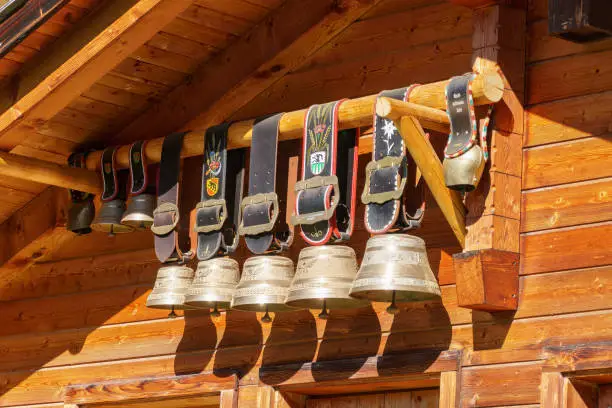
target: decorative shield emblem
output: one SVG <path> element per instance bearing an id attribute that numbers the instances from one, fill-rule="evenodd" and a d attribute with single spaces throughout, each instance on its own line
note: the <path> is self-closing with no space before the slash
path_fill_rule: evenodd
<path id="1" fill-rule="evenodd" d="M 104 171 L 106 174 L 110 174 L 112 169 L 110 163 L 106 162 L 105 164 L 104 162 Z"/>
<path id="2" fill-rule="evenodd" d="M 141 159 L 141 155 L 139 151 L 135 152 L 134 151 L 133 158 L 134 163 L 139 164 Z"/>
<path id="3" fill-rule="evenodd" d="M 310 160 L 311 172 L 315 175 L 319 175 L 323 170 L 325 166 L 326 160 L 326 151 L 318 151 L 310 154 Z"/>
<path id="4" fill-rule="evenodd" d="M 206 189 L 208 196 L 213 196 L 217 194 L 219 185 L 219 178 L 214 177 L 212 178 L 207 179 L 206 184 Z"/>

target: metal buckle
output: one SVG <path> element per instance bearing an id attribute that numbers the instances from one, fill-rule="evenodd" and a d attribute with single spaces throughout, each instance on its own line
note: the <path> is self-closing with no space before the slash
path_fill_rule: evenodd
<path id="1" fill-rule="evenodd" d="M 340 197 L 338 179 L 334 174 L 330 176 L 316 176 L 312 178 L 296 182 L 294 190 L 298 193 L 305 190 L 327 186 L 332 186 L 333 198 L 330 208 L 318 212 L 302 214 L 293 214 L 291 217 L 291 225 L 311 225 L 321 221 L 327 221 L 332 217 L 338 205 Z"/>
<path id="2" fill-rule="evenodd" d="M 274 191 L 269 193 L 262 193 L 243 198 L 240 208 L 241 210 L 241 221 L 238 230 L 239 235 L 255 235 L 271 231 L 276 223 L 279 213 L 278 209 L 279 207 L 278 196 Z M 243 216 L 245 208 L 250 205 L 262 204 L 265 203 L 272 203 L 272 214 L 268 223 L 249 226 L 244 226 L 244 218 Z"/>
<path id="3" fill-rule="evenodd" d="M 158 226 L 153 224 L 150 228 L 153 233 L 158 236 L 164 236 L 175 230 L 179 222 L 180 218 L 179 210 L 176 204 L 171 202 L 162 202 L 153 212 L 153 216 L 165 213 L 172 213 L 173 217 L 173 223 L 168 225 L 164 225 Z"/>
<path id="4" fill-rule="evenodd" d="M 371 161 L 367 164 L 365 173 L 366 175 L 364 189 L 361 196 L 361 200 L 363 204 L 369 204 L 371 203 L 382 204 L 389 201 L 401 199 L 406 183 L 406 177 L 402 177 L 399 185 L 395 190 L 376 193 L 369 193 L 371 175 L 378 170 L 391 167 L 396 167 L 400 168 L 404 157 L 392 156 L 387 156 L 377 161 Z"/>
<path id="5" fill-rule="evenodd" d="M 213 200 L 208 200 L 199 202 L 196 206 L 196 210 L 207 208 L 216 207 L 221 207 L 221 211 L 219 216 L 219 220 L 217 223 L 208 225 L 197 225 L 197 213 L 196 216 L 196 224 L 193 229 L 195 233 L 206 233 L 214 231 L 220 231 L 225 221 L 227 212 L 226 199 L 215 199 Z"/>

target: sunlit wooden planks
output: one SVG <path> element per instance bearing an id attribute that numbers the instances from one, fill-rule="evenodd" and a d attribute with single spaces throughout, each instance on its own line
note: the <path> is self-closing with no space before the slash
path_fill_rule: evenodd
<path id="1" fill-rule="evenodd" d="M 565 227 L 612 220 L 612 178 L 607 178 L 530 190 L 523 193 L 522 202 L 522 211 L 521 228 L 522 232 L 528 232 L 546 229 Z"/>

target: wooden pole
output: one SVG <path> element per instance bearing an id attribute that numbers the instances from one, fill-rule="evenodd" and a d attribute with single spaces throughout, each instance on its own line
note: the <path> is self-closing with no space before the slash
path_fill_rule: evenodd
<path id="1" fill-rule="evenodd" d="M 0 175 L 10 176 L 19 179 L 95 193 L 102 191 L 101 179 L 93 170 L 98 171 L 100 167 L 101 150 L 91 153 L 87 158 L 87 169 L 73 169 L 33 158 L 28 158 L 8 153 L 0 152 Z M 409 115 L 419 119 L 426 128 L 448 133 L 448 120 L 444 111 L 445 107 L 444 90 L 448 82 L 448 80 L 417 86 L 410 93 L 410 103 L 400 104 L 386 100 L 385 114 L 394 115 Z M 339 111 L 339 128 L 344 129 L 367 126 L 372 124 L 377 94 L 349 100 L 341 105 Z M 472 85 L 474 100 L 477 105 L 496 103 L 501 99 L 503 92 L 503 84 L 501 76 L 495 72 L 477 75 Z M 304 119 L 307 109 L 284 113 L 280 123 L 280 140 L 299 139 L 302 135 Z M 249 120 L 235 123 L 230 127 L 228 145 L 230 149 L 250 146 L 253 121 Z M 185 137 L 182 152 L 182 157 L 202 156 L 204 147 L 204 129 L 187 133 Z M 163 138 L 148 140 L 145 151 L 145 156 L 149 163 L 156 163 L 160 161 Z M 117 168 L 127 168 L 129 164 L 129 146 L 120 146 L 116 156 Z M 371 152 L 371 136 L 363 137 L 360 153 Z"/>
<path id="2" fill-rule="evenodd" d="M 0 152 L 0 175 L 37 182 L 44 184 L 94 193 L 96 194 L 102 192 L 102 185 L 99 175 L 95 172 L 85 169 L 68 168 L 51 162 L 4 152 Z"/>
<path id="3" fill-rule="evenodd" d="M 441 118 L 445 113 L 446 105 L 444 93 L 448 80 L 417 86 L 411 91 L 409 100 L 412 104 L 404 108 L 413 116 L 423 120 L 423 126 L 439 131 L 448 132 L 448 121 Z M 371 125 L 373 117 L 377 94 L 348 100 L 339 107 L 339 129 L 347 129 Z M 473 96 L 476 105 L 484 105 L 494 103 L 500 100 L 503 94 L 503 80 L 497 72 L 478 75 L 472 83 Z M 280 140 L 299 139 L 302 135 L 304 119 L 307 109 L 284 113 L 279 124 Z M 235 123 L 230 127 L 229 132 L 228 149 L 250 146 L 253 121 L 248 120 Z M 189 132 L 185 137 L 182 152 L 182 158 L 203 155 L 204 143 L 203 130 Z M 145 156 L 149 163 L 156 163 L 160 161 L 163 138 L 158 138 L 148 141 L 145 151 Z M 117 151 L 116 160 L 118 168 L 127 168 L 129 164 L 129 146 L 123 146 Z M 99 170 L 101 151 L 89 155 L 87 161 L 87 168 L 93 170 Z M 441 111 L 436 114 L 435 110 Z"/>
<path id="4" fill-rule="evenodd" d="M 463 248 L 465 244 L 466 229 L 465 224 L 465 209 L 461 197 L 458 192 L 447 188 L 445 184 L 442 165 L 433 147 L 426 136 L 423 129 L 416 118 L 412 116 L 404 116 L 395 121 L 396 126 L 401 134 L 406 143 L 407 148 L 411 156 L 420 170 L 432 193 L 457 239 Z M 384 103 L 383 107 L 379 113 L 384 112 Z"/>

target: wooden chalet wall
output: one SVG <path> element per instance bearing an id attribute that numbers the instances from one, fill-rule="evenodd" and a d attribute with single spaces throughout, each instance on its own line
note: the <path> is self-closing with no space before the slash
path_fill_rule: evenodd
<path id="1" fill-rule="evenodd" d="M 253 313 L 233 312 L 216 319 L 203 312 L 188 312 L 186 316 L 168 320 L 166 312 L 144 307 L 158 267 L 149 234 L 115 238 L 95 246 L 92 236 L 79 238 L 54 255 L 55 261 L 0 276 L 0 406 L 62 406 L 64 386 L 130 378 L 165 376 L 231 368 L 241 369 L 243 385 L 258 383 L 258 367 L 279 364 L 406 353 L 416 350 L 462 350 L 459 382 L 461 406 L 539 405 L 541 372 L 547 346 L 570 345 L 612 340 L 612 252 L 610 246 L 612 204 L 608 192 L 612 186 L 611 154 L 612 41 L 582 46 L 547 37 L 546 0 L 531 0 L 528 13 L 527 87 L 524 100 L 528 106 L 523 156 L 520 295 L 518 311 L 492 314 L 457 307 L 451 255 L 460 248 L 437 208 L 431 207 L 421 234 L 427 241 L 430 259 L 442 286 L 443 301 L 408 305 L 395 317 L 384 313 L 385 305 L 334 314 L 326 323 L 307 311 L 279 314 L 271 325 L 262 325 Z M 472 11 L 443 1 L 420 0 L 404 1 L 387 0 L 325 47 L 297 71 L 291 73 L 235 115 L 236 119 L 256 116 L 261 113 L 297 109 L 316 102 L 370 94 L 382 89 L 439 80 L 470 70 L 472 61 Z M 366 238 L 360 212 L 353 247 L 362 252 Z M 432 135 L 442 147 L 445 136 Z M 299 246 L 291 251 L 296 260 Z M 361 156 L 362 167 L 369 158 Z"/>

